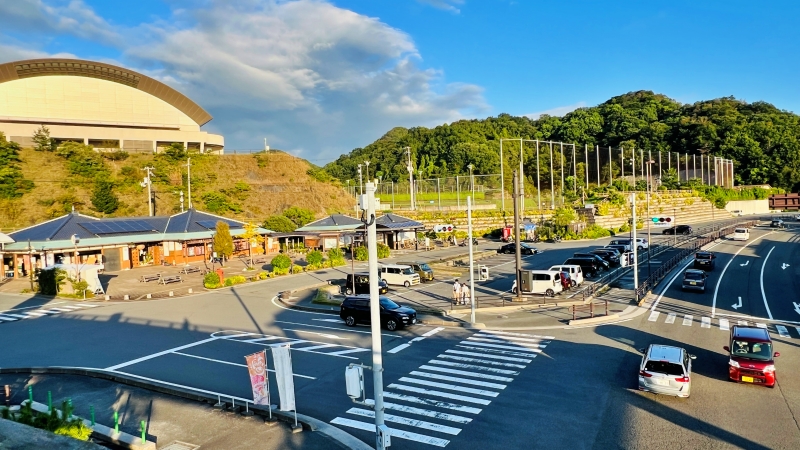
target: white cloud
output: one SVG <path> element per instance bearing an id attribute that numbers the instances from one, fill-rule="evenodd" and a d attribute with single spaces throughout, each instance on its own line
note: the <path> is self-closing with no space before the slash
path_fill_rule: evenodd
<path id="1" fill-rule="evenodd" d="M 452 12 L 456 14 L 460 13 L 460 6 L 464 4 L 464 0 L 416 0 L 420 3 L 426 4 L 434 7 L 440 9 Z"/>
<path id="2" fill-rule="evenodd" d="M 58 1 L 52 4 L 48 4 L 41 0 L 13 0 L 0 2 L 0 22 L 6 29 L 18 29 L 28 33 L 54 32 L 73 35 L 84 39 L 96 41 L 105 44 L 120 45 L 123 41 L 119 33 L 106 20 L 99 16 L 81 0 Z"/>
<path id="3" fill-rule="evenodd" d="M 551 116 L 560 117 L 579 108 L 585 107 L 586 103 L 582 101 L 572 105 L 561 106 L 538 112 L 526 114 L 523 114 L 527 117 L 533 120 L 537 120 L 539 118 L 543 115 L 547 115 Z"/>

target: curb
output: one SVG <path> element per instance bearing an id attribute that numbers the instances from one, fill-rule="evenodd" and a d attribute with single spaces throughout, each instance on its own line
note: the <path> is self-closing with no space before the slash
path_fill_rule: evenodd
<path id="1" fill-rule="evenodd" d="M 606 321 L 618 320 L 620 318 L 618 314 L 612 314 L 590 318 L 582 319 L 570 320 L 568 324 L 570 326 L 575 326 L 591 324 L 599 324 Z"/>
<path id="2" fill-rule="evenodd" d="M 0 368 L 0 374 L 21 374 L 66 375 L 76 375 L 107 380 L 173 396 L 204 403 L 213 404 L 218 402 L 217 398 L 185 389 L 165 385 L 153 382 L 147 382 L 120 374 L 107 372 L 99 369 L 63 367 L 31 367 L 27 368 Z M 297 414 L 297 421 L 302 424 L 302 428 L 312 431 L 319 430 L 322 434 L 331 439 L 342 448 L 367 450 L 372 448 L 353 436 L 320 420 L 301 414 Z M 292 413 L 288 413 L 272 408 L 272 414 L 277 420 L 293 424 L 296 416 Z M 267 408 L 257 405 L 251 405 L 250 410 L 259 415 L 266 416 L 268 412 Z"/>

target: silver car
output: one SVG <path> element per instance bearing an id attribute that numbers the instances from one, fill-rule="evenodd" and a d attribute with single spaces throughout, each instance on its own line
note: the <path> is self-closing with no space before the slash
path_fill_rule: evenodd
<path id="1" fill-rule="evenodd" d="M 638 390 L 661 394 L 689 398 L 691 389 L 691 368 L 692 362 L 696 357 L 687 353 L 684 348 L 662 345 L 650 345 L 645 353 L 644 349 L 639 350 L 643 355 L 638 377 Z"/>

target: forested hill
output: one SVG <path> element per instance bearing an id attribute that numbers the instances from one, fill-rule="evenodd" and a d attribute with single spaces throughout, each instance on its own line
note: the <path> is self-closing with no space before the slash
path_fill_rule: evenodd
<path id="1" fill-rule="evenodd" d="M 647 91 L 638 91 L 615 97 L 597 106 L 578 109 L 562 117 L 543 116 L 537 120 L 505 114 L 480 120 L 464 120 L 432 128 L 395 128 L 373 143 L 342 156 L 325 167 L 326 171 L 341 180 L 358 179 L 357 164 L 370 160 L 370 173 L 388 180 L 402 180 L 407 178 L 407 158 L 404 147 L 411 147 L 414 169 L 422 171 L 423 177 L 441 177 L 468 174 L 468 164 L 474 164 L 475 174 L 499 174 L 499 139 L 505 137 L 560 141 L 574 143 L 580 148 L 597 145 L 640 149 L 717 156 L 731 159 L 735 161 L 736 184 L 768 184 L 795 192 L 800 188 L 800 116 L 763 102 L 749 103 L 729 97 L 688 104 L 682 104 L 663 95 Z M 504 145 L 506 163 L 518 163 L 518 156 Z M 533 160 L 533 148 L 526 147 L 526 160 Z M 536 175 L 526 167 L 526 176 Z"/>

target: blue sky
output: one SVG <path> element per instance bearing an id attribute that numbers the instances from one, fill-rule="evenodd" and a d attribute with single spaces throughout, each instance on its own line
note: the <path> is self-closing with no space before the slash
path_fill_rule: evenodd
<path id="1" fill-rule="evenodd" d="M 595 105 L 622 93 L 644 89 L 662 93 L 684 103 L 731 95 L 750 102 L 763 100 L 790 111 L 800 112 L 800 85 L 796 80 L 800 62 L 799 2 L 775 1 L 768 4 L 736 0 L 649 2 L 634 1 L 430 0 L 139 0 L 135 2 L 111 0 L 18 0 L 0 3 L 0 62 L 54 55 L 100 60 L 129 67 L 164 81 L 195 99 L 215 117 L 205 129 L 225 134 L 227 149 L 258 149 L 266 136 L 273 148 L 283 148 L 320 165 L 379 137 L 394 126 L 432 126 L 464 118 L 480 118 L 505 112 L 516 115 L 563 114 L 577 107 Z"/>

